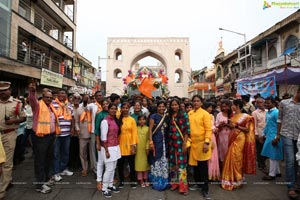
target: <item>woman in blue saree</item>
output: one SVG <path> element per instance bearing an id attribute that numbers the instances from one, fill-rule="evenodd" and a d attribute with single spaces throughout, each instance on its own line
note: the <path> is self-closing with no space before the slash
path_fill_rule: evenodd
<path id="1" fill-rule="evenodd" d="M 168 127 L 168 117 L 165 112 L 166 110 L 166 103 L 163 101 L 159 101 L 157 104 L 157 113 L 151 115 L 149 122 L 149 143 L 150 151 L 149 160 L 151 168 L 149 175 L 149 179 L 152 185 L 152 188 L 159 191 L 163 191 L 169 187 L 169 169 L 167 157 L 167 140 L 166 142 Z"/>

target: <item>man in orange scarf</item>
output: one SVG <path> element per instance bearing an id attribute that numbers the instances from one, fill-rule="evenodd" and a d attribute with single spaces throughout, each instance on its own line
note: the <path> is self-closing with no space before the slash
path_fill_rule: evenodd
<path id="1" fill-rule="evenodd" d="M 43 90 L 42 99 L 38 101 L 36 93 L 36 87 L 34 83 L 29 83 L 29 92 L 28 101 L 32 108 L 33 116 L 33 130 L 35 134 L 33 135 L 34 155 L 34 162 L 36 185 L 36 191 L 45 194 L 51 192 L 51 188 L 49 186 L 51 182 L 47 182 L 50 178 L 49 176 L 53 158 L 53 150 L 55 138 L 55 135 L 60 133 L 58 125 L 58 120 L 56 111 L 52 104 L 52 92 L 49 90 Z"/>
<path id="2" fill-rule="evenodd" d="M 89 155 L 93 154 L 92 153 L 91 136 L 92 129 L 91 110 L 88 109 L 87 106 L 89 100 L 89 96 L 90 95 L 86 94 L 83 97 L 83 102 L 77 110 L 74 117 L 75 119 L 75 126 L 76 134 L 78 135 L 79 139 L 79 147 L 80 157 L 82 168 L 82 176 L 87 176 L 88 168 L 88 163 L 87 156 L 88 154 L 87 149 L 89 146 Z M 90 160 L 92 164 L 92 158 L 90 155 Z"/>
<path id="3" fill-rule="evenodd" d="M 67 94 L 64 89 L 60 89 L 56 99 L 52 101 L 53 106 L 56 110 L 58 116 L 60 129 L 60 133 L 57 137 L 54 144 L 54 149 L 53 172 L 53 180 L 57 182 L 62 180 L 61 176 L 65 175 L 68 176 L 72 176 L 73 172 L 69 171 L 67 168 L 69 160 L 70 144 L 71 139 L 71 135 L 73 135 L 74 131 L 73 106 L 68 102 L 67 98 Z"/>

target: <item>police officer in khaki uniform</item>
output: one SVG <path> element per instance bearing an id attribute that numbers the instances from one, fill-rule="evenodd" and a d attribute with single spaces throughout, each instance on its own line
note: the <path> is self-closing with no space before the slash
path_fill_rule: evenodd
<path id="1" fill-rule="evenodd" d="M 10 183 L 12 179 L 13 158 L 16 142 L 17 135 L 16 130 L 18 127 L 19 123 L 24 122 L 26 119 L 25 113 L 22 110 L 22 104 L 19 100 L 15 99 L 11 96 L 11 89 L 10 87 L 11 83 L 9 82 L 0 81 L 0 130 L 2 142 L 6 156 L 6 161 L 2 167 L 2 173 L 0 177 L 0 200 L 4 198 L 5 194 L 5 190 Z"/>

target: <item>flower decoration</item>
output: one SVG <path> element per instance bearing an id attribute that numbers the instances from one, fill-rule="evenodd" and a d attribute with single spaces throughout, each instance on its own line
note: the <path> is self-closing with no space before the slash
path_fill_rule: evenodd
<path id="1" fill-rule="evenodd" d="M 153 78 L 154 77 L 152 72 L 149 72 L 148 75 L 149 78 Z"/>
<path id="2" fill-rule="evenodd" d="M 129 86 L 132 87 L 130 88 L 134 90 L 137 89 L 137 84 L 134 80 L 133 82 L 131 82 Z"/>
<path id="3" fill-rule="evenodd" d="M 161 84 L 157 81 L 156 80 L 153 84 L 154 87 L 158 89 L 160 85 Z"/>
<path id="4" fill-rule="evenodd" d="M 132 70 L 128 70 L 128 76 L 132 76 L 133 75 Z"/>
<path id="5" fill-rule="evenodd" d="M 163 74 L 164 72 L 163 68 L 162 70 L 161 68 L 159 71 L 160 74 Z"/>
<path id="6" fill-rule="evenodd" d="M 142 78 L 143 77 L 143 73 L 141 72 L 139 72 L 138 78 Z"/>

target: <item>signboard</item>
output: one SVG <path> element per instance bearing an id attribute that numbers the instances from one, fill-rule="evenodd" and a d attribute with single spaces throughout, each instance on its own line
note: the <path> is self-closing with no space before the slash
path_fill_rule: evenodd
<path id="1" fill-rule="evenodd" d="M 258 93 L 260 93 L 263 98 L 265 98 L 271 96 L 275 97 L 277 94 L 276 87 L 275 76 L 269 76 L 271 77 L 266 77 L 258 79 L 252 80 L 242 81 L 238 81 L 237 84 L 237 92 L 241 95 L 245 95 L 250 94 L 252 97 Z"/>
<path id="2" fill-rule="evenodd" d="M 51 86 L 59 88 L 62 88 L 63 76 L 63 75 L 56 73 L 46 69 L 42 68 L 41 77 L 41 84 L 44 85 Z"/>

